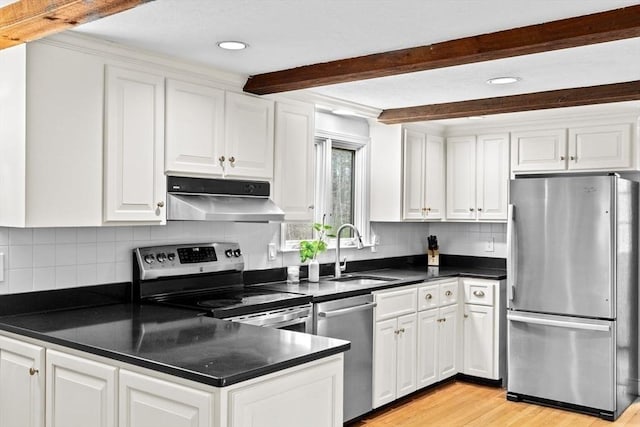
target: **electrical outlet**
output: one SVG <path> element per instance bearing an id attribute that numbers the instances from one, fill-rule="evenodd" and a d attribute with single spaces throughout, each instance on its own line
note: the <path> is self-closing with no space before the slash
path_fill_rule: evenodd
<path id="1" fill-rule="evenodd" d="M 276 244 L 274 243 L 269 243 L 268 246 L 268 260 L 271 261 L 275 260 L 277 255 Z"/>
<path id="2" fill-rule="evenodd" d="M 495 238 L 491 237 L 485 241 L 485 252 L 494 252 L 494 239 Z"/>

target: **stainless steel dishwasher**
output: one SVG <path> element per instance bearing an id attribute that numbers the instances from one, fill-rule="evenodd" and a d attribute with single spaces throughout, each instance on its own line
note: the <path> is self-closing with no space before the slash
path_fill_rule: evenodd
<path id="1" fill-rule="evenodd" d="M 349 421 L 372 410 L 372 367 L 373 345 L 373 309 L 376 305 L 371 294 L 357 296 L 314 304 L 314 321 L 315 331 L 317 335 L 347 340 L 351 342 L 351 348 L 345 353 L 344 360 L 344 422 Z"/>

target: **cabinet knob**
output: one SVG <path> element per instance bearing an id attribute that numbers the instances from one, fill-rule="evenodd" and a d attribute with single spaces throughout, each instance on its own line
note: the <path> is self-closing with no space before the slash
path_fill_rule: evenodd
<path id="1" fill-rule="evenodd" d="M 157 203 L 157 207 L 162 208 L 165 206 L 165 202 L 164 201 L 160 201 Z"/>
<path id="2" fill-rule="evenodd" d="M 400 331 L 399 330 L 395 330 L 394 333 L 394 334 L 399 335 L 400 333 Z"/>
<path id="3" fill-rule="evenodd" d="M 480 212 L 484 209 L 481 208 L 476 209 Z"/>
<path id="4" fill-rule="evenodd" d="M 432 295 L 430 294 L 426 294 L 425 297 L 426 300 L 430 300 L 432 299 Z"/>
<path id="5" fill-rule="evenodd" d="M 225 156 L 220 156 L 219 159 L 218 159 L 220 163 L 222 163 L 226 160 Z"/>
<path id="6" fill-rule="evenodd" d="M 313 210 L 314 209 L 314 205 L 309 205 L 308 208 L 309 210 Z"/>
<path id="7" fill-rule="evenodd" d="M 473 295 L 477 297 L 484 297 L 485 295 L 485 293 L 483 291 L 477 290 L 473 292 Z"/>
<path id="8" fill-rule="evenodd" d="M 234 158 L 233 156 L 229 158 L 229 163 L 232 165 L 230 166 L 234 166 L 235 160 L 236 162 L 235 156 Z"/>
<path id="9" fill-rule="evenodd" d="M 565 160 L 565 156 L 560 156 L 560 160 L 563 161 Z"/>
<path id="10" fill-rule="evenodd" d="M 469 208 L 470 213 L 471 212 L 474 212 L 475 209 L 473 208 Z"/>
<path id="11" fill-rule="evenodd" d="M 468 314 L 464 314 L 464 318 L 468 318 L 469 317 Z"/>
<path id="12" fill-rule="evenodd" d="M 426 208 L 427 212 L 430 212 L 432 210 L 430 209 L 432 208 L 428 207 Z"/>
<path id="13" fill-rule="evenodd" d="M 445 293 L 445 296 L 451 296 L 452 294 L 453 293 L 449 290 L 448 289 Z"/>
<path id="14" fill-rule="evenodd" d="M 578 159 L 577 158 L 576 156 L 570 156 L 570 160 L 574 161 Z"/>
<path id="15" fill-rule="evenodd" d="M 39 370 L 32 367 L 32 368 L 29 369 L 29 375 L 32 376 L 33 376 L 39 373 Z"/>
<path id="16" fill-rule="evenodd" d="M 399 331 L 399 332 L 404 333 L 405 332 L 405 328 L 401 328 Z"/>

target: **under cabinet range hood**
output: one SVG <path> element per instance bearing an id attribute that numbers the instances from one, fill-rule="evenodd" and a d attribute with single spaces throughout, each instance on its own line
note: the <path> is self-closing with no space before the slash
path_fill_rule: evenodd
<path id="1" fill-rule="evenodd" d="M 167 176 L 167 220 L 254 222 L 280 222 L 284 220 L 284 212 L 269 198 L 270 192 L 270 183 L 265 181 L 257 181 L 198 178 Z"/>

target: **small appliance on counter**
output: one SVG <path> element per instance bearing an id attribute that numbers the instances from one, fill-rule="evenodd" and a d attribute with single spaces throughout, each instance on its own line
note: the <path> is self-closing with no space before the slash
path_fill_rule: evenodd
<path id="1" fill-rule="evenodd" d="M 427 263 L 428 267 L 439 267 L 439 248 L 437 238 L 438 237 L 434 235 L 430 235 L 427 237 L 428 243 L 428 249 L 427 256 L 428 258 Z"/>

